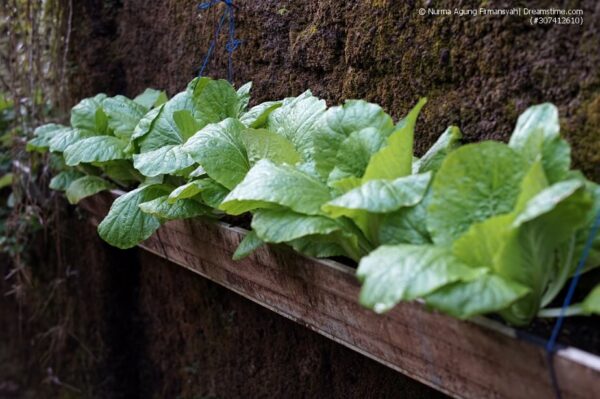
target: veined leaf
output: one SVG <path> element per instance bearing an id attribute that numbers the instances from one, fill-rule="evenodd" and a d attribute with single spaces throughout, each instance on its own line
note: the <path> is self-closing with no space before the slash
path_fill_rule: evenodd
<path id="1" fill-rule="evenodd" d="M 203 167 L 209 176 L 227 188 L 231 189 L 237 185 L 243 179 L 250 167 L 246 150 L 241 138 L 242 132 L 245 128 L 237 119 L 229 118 L 221 122 L 208 125 L 192 137 L 188 141 L 183 147 L 184 151 Z"/>
<path id="2" fill-rule="evenodd" d="M 166 145 L 155 150 L 133 155 L 134 166 L 138 170 L 145 176 L 151 177 L 163 174 L 173 174 L 186 168 L 194 164 L 194 160 L 184 151 L 182 145 Z"/>
<path id="3" fill-rule="evenodd" d="M 85 176 L 75 180 L 70 184 L 68 186 L 66 190 L 66 196 L 70 204 L 77 204 L 81 200 L 89 196 L 91 196 L 99 192 L 113 188 L 111 183 L 97 176 Z"/>
<path id="4" fill-rule="evenodd" d="M 537 131 L 541 131 L 541 141 L 558 138 L 560 127 L 559 123 L 558 110 L 551 102 L 542 104 L 530 107 L 523 113 L 519 116 L 516 127 L 511 136 L 509 143 L 509 147 L 519 150 L 527 150 L 527 147 L 532 145 L 531 140 L 539 141 L 539 138 L 535 136 Z"/>
<path id="5" fill-rule="evenodd" d="M 248 105 L 250 101 L 250 94 L 252 86 L 252 82 L 248 82 L 243 85 L 239 87 L 236 93 L 238 97 L 238 116 L 243 114 L 247 109 Z"/>
<path id="6" fill-rule="evenodd" d="M 351 216 L 355 210 L 360 210 L 375 213 L 383 213 L 392 212 L 402 207 L 407 207 L 416 205 L 424 196 L 431 178 L 431 173 L 424 173 L 424 174 L 402 177 L 392 181 L 384 180 L 371 180 L 337 198 L 323 205 L 323 210 L 328 213 L 331 217 L 337 217 L 345 215 Z"/>
<path id="7" fill-rule="evenodd" d="M 139 207 L 141 203 L 147 202 L 169 193 L 168 187 L 161 185 L 148 185 L 140 187 L 117 198 L 113 203 L 107 215 L 98 227 L 98 232 L 101 237 L 110 244 L 122 249 L 131 248 L 151 236 L 160 226 L 160 221 L 158 217 L 143 213 Z"/>
<path id="8" fill-rule="evenodd" d="M 70 121 L 73 128 L 85 130 L 93 132 L 97 134 L 106 134 L 108 126 L 108 119 L 102 108 L 102 103 L 106 96 L 105 94 L 99 94 L 94 97 L 84 99 L 72 108 Z"/>
<path id="9" fill-rule="evenodd" d="M 43 125 L 35 129 L 33 135 L 35 136 L 30 140 L 29 140 L 26 146 L 26 151 L 43 151 L 49 148 L 50 144 L 50 140 L 56 135 L 66 131 L 70 131 L 71 129 L 63 125 L 51 123 L 49 124 Z"/>
<path id="10" fill-rule="evenodd" d="M 84 176 L 84 174 L 76 170 L 67 170 L 61 172 L 52 178 L 49 184 L 49 188 L 53 190 L 60 191 L 65 191 L 69 186 L 72 182 Z"/>
<path id="11" fill-rule="evenodd" d="M 360 304 L 373 309 L 378 313 L 385 312 L 401 301 L 408 301 L 424 297 L 449 284 L 459 281 L 468 281 L 480 275 L 482 271 L 465 265 L 453 256 L 447 248 L 428 245 L 412 245 L 403 244 L 394 246 L 382 246 L 361 259 L 357 272 L 357 276 L 363 283 L 360 295 Z"/>
<path id="12" fill-rule="evenodd" d="M 240 121 L 246 126 L 252 128 L 259 128 L 263 127 L 266 123 L 271 112 L 280 107 L 283 104 L 279 101 L 269 101 L 256 105 L 246 112 L 240 117 Z"/>
<path id="13" fill-rule="evenodd" d="M 454 126 L 449 126 L 438 139 L 423 156 L 421 159 L 413 163 L 413 173 L 421 173 L 429 171 L 437 171 L 440 167 L 443 160 L 452 150 L 456 149 L 459 145 L 462 134 L 459 128 Z"/>
<path id="14" fill-rule="evenodd" d="M 113 136 L 94 136 L 77 141 L 65 149 L 64 154 L 66 165 L 73 166 L 82 163 L 103 162 L 120 159 L 126 159 L 128 157 L 124 150 L 128 143 Z"/>
<path id="15" fill-rule="evenodd" d="M 301 158 L 291 142 L 284 137 L 268 130 L 262 129 L 245 129 L 239 137 L 244 145 L 250 165 L 253 165 L 261 159 L 267 159 L 277 164 L 286 163 L 292 165 L 300 162 Z"/>
<path id="16" fill-rule="evenodd" d="M 152 215 L 164 220 L 168 220 L 183 219 L 206 215 L 211 213 L 211 209 L 196 200 L 190 198 L 177 200 L 174 202 L 170 202 L 167 194 L 146 202 L 140 203 L 139 207 L 144 213 Z"/>
<path id="17" fill-rule="evenodd" d="M 64 152 L 66 148 L 75 143 L 86 138 L 95 137 L 96 133 L 89 131 L 77 129 L 68 128 L 56 131 L 54 135 L 50 138 L 49 143 L 49 148 L 51 152 Z"/>
<path id="18" fill-rule="evenodd" d="M 428 213 L 427 226 L 436 244 L 449 244 L 467 230 L 471 224 L 481 221 L 493 216 L 511 212 L 519 194 L 521 181 L 524 175 L 525 164 L 519 154 L 504 144 L 493 142 L 483 142 L 464 146 L 453 151 L 445 158 L 432 183 L 432 195 Z"/>
<path id="19" fill-rule="evenodd" d="M 268 129 L 281 135 L 293 143 L 297 151 L 300 153 L 304 160 L 309 160 L 312 158 L 313 146 L 313 133 L 316 127 L 317 122 L 325 110 L 326 106 L 325 101 L 313 96 L 310 91 L 306 92 L 295 98 L 284 101 L 283 105 L 269 114 L 267 125 Z"/>
<path id="20" fill-rule="evenodd" d="M 328 109 L 320 120 L 314 134 L 315 148 L 314 158 L 316 162 L 317 168 L 324 177 L 328 176 L 336 164 L 336 158 L 341 145 L 348 136 L 355 132 L 368 128 L 373 128 L 383 137 L 387 137 L 392 131 L 394 126 L 392 118 L 378 105 L 359 100 L 347 100 L 343 106 L 332 107 Z"/>
<path id="21" fill-rule="evenodd" d="M 135 97 L 133 101 L 134 101 L 142 106 L 147 109 L 150 109 L 154 107 L 157 107 L 165 103 L 168 99 L 165 92 L 150 88 L 146 88 L 144 92 Z"/>
<path id="22" fill-rule="evenodd" d="M 372 156 L 384 145 L 386 137 L 382 132 L 374 128 L 366 128 L 361 130 L 353 132 L 340 144 L 335 161 L 335 166 L 329 176 L 328 181 L 330 185 L 341 179 L 347 179 L 351 177 L 362 177 Z"/>
<path id="23" fill-rule="evenodd" d="M 363 177 L 363 181 L 378 179 L 394 179 L 400 177 L 406 176 L 412 173 L 412 169 L 414 138 L 414 130 L 418 116 L 427 99 L 422 98 L 402 121 L 398 125 L 395 131 L 387 138 L 387 145 L 383 146 L 379 151 L 372 156 Z"/>
<path id="24" fill-rule="evenodd" d="M 242 182 L 234 188 L 219 207 L 228 213 L 236 215 L 251 210 L 259 208 L 268 208 L 278 205 L 287 207 L 297 212 L 312 215 L 321 214 L 320 207 L 330 199 L 329 189 L 315 177 L 287 165 L 277 165 L 267 160 L 261 160 L 250 170 Z"/>
<path id="25" fill-rule="evenodd" d="M 231 84 L 225 80 L 214 80 L 204 77 L 193 79 L 193 81 L 188 85 L 188 90 L 192 95 L 194 106 L 193 117 L 203 122 L 202 125 L 219 122 L 230 117 L 235 118 L 239 117 L 244 106 L 247 101 L 243 95 L 240 97 Z"/>
<path id="26" fill-rule="evenodd" d="M 342 225 L 331 219 L 323 216 L 315 215 L 308 215 L 292 212 L 286 209 L 260 209 L 255 212 L 252 222 L 252 227 L 259 238 L 263 241 L 273 243 L 280 243 L 290 241 L 298 238 L 316 234 L 321 234 L 325 235 L 342 229 Z"/>
<path id="27" fill-rule="evenodd" d="M 461 319 L 466 319 L 478 315 L 499 311 L 508 307 L 529 292 L 528 288 L 513 281 L 505 279 L 493 274 L 484 274 L 470 281 L 460 281 L 443 287 L 437 290 L 425 298 L 427 305 L 448 314 Z"/>
<path id="28" fill-rule="evenodd" d="M 132 135 L 135 128 L 149 109 L 128 98 L 118 94 L 116 97 L 106 98 L 102 101 L 102 108 L 108 119 L 108 127 L 112 129 L 117 137 L 128 140 Z"/>

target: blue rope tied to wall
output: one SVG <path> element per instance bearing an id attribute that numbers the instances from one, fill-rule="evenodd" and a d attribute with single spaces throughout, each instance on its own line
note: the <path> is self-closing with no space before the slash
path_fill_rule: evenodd
<path id="1" fill-rule="evenodd" d="M 556 343 L 564 322 L 565 314 L 567 309 L 570 305 L 577 285 L 579 281 L 582 271 L 592 248 L 594 239 L 600 230 L 600 210 L 595 219 L 584 247 L 584 249 L 579 260 L 573 277 L 569 286 L 567 294 L 563 302 L 560 314 L 553 328 L 551 336 L 546 345 L 547 354 L 549 365 L 551 382 L 555 391 L 556 398 L 560 399 L 561 395 L 554 367 L 553 358 L 556 348 Z"/>
<path id="2" fill-rule="evenodd" d="M 226 17 L 228 17 L 229 27 L 229 39 L 225 47 L 228 54 L 228 81 L 233 84 L 233 53 L 239 46 L 243 42 L 235 38 L 234 4 L 232 0 L 210 0 L 212 1 L 198 4 L 198 10 L 201 11 L 207 10 L 221 2 L 226 5 L 226 9 L 222 15 L 217 26 L 212 40 L 199 72 L 198 77 L 202 76 L 207 66 L 215 47 Z"/>

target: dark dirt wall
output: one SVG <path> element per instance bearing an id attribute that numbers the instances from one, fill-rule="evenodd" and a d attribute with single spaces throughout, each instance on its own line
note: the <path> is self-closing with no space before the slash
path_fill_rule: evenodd
<path id="1" fill-rule="evenodd" d="M 575 164 L 596 180 L 600 180 L 600 3 L 594 0 L 574 1 L 467 1 L 333 0 L 265 0 L 259 1 L 239 0 L 235 2 L 237 37 L 244 42 L 235 52 L 235 83 L 253 80 L 255 101 L 295 95 L 309 88 L 333 104 L 348 98 L 364 98 L 381 104 L 396 117 L 401 117 L 420 96 L 428 96 L 430 101 L 418 126 L 417 148 L 422 152 L 450 123 L 462 127 L 468 141 L 508 138 L 519 113 L 532 104 L 550 100 L 559 106 L 564 133 L 573 146 Z M 181 90 L 198 70 L 223 4 L 199 13 L 194 0 L 132 0 L 112 1 L 87 0 L 76 2 L 77 26 L 73 42 L 72 61 L 77 67 L 77 77 L 73 82 L 73 98 L 91 95 L 98 91 L 119 92 L 134 95 L 148 86 L 167 89 L 171 94 Z M 484 5 L 493 9 L 512 6 L 580 8 L 584 10 L 584 25 L 531 26 L 525 17 L 498 17 L 418 16 L 417 9 L 426 5 L 432 8 L 455 7 L 469 8 Z M 226 57 L 221 41 L 207 72 L 211 76 L 226 77 Z"/>

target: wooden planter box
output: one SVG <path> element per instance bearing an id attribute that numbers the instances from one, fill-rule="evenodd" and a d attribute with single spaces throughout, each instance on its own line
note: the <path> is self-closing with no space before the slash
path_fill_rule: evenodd
<path id="1" fill-rule="evenodd" d="M 542 345 L 520 338 L 516 331 L 501 324 L 484 318 L 464 322 L 424 309 L 419 303 L 403 303 L 384 315 L 378 315 L 358 305 L 359 284 L 354 276 L 354 269 L 337 262 L 305 257 L 280 246 L 263 247 L 243 261 L 232 261 L 231 256 L 247 231 L 222 223 L 212 223 L 200 220 L 168 222 L 140 247 L 219 284 L 269 309 L 387 366 L 454 397 L 467 398 L 553 398 L 554 392 L 549 375 L 546 353 Z M 600 398 L 600 357 L 572 348 L 562 348 L 554 357 L 556 374 L 563 398 Z M 116 194 L 96 195 L 80 203 L 91 215 L 91 221 L 96 224 L 103 218 Z"/>

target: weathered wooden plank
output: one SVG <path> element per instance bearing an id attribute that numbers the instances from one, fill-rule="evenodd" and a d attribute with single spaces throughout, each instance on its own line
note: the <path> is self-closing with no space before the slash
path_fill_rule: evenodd
<path id="1" fill-rule="evenodd" d="M 426 310 L 419 303 L 401 304 L 385 315 L 378 315 L 359 306 L 357 301 L 359 288 L 352 269 L 337 262 L 318 260 L 299 255 L 286 248 L 277 246 L 264 247 L 243 261 L 235 262 L 230 257 L 245 233 L 242 229 L 198 220 L 170 222 L 139 246 L 235 291 L 243 296 L 417 380 L 456 397 L 473 398 L 547 398 L 555 395 L 550 382 L 545 353 L 542 347 L 518 338 L 514 330 L 487 319 L 477 319 L 472 322 L 463 322 Z M 600 358 L 572 348 L 567 348 L 558 352 L 555 358 L 555 368 L 562 393 L 564 398 L 581 398 L 600 397 Z M 96 221 L 105 214 L 112 199 L 108 196 L 96 196 L 82 203 Z"/>

